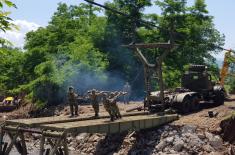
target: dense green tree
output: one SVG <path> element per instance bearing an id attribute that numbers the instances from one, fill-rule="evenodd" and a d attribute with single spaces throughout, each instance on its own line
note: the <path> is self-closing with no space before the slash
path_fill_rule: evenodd
<path id="1" fill-rule="evenodd" d="M 23 86 L 22 87 L 32 90 L 32 96 L 33 100 L 46 103 L 50 105 L 53 104 L 60 103 L 63 99 L 68 85 L 75 85 L 83 80 L 82 74 L 91 74 L 88 76 L 98 76 L 106 68 L 107 64 L 106 57 L 97 47 L 100 46 L 100 38 L 104 30 L 102 25 L 106 23 L 104 17 L 98 17 L 92 12 L 100 10 L 96 8 L 90 8 L 89 5 L 81 4 L 78 6 L 69 6 L 61 3 L 58 7 L 47 27 L 38 29 L 37 31 L 29 32 L 26 37 L 25 50 L 26 48 L 24 66 L 25 70 L 28 75 L 29 87 Z"/>
<path id="2" fill-rule="evenodd" d="M 0 65 L 0 74 L 1 72 L 0 79 L 0 96 L 8 93 L 10 93 L 5 90 L 10 90 L 17 87 L 25 82 L 24 76 L 23 67 L 21 64 L 24 60 L 24 53 L 21 51 L 17 49 L 5 48 L 1 48 Z"/>
<path id="3" fill-rule="evenodd" d="M 16 7 L 16 5 L 10 1 L 8 0 L 4 0 L 0 1 L 0 31 L 4 31 L 5 32 L 7 30 L 11 30 L 13 28 L 18 28 L 12 23 L 12 19 L 9 16 L 11 12 L 7 11 L 5 11 L 2 9 L 6 6 L 10 8 L 14 7 L 15 9 Z M 0 43 L 1 47 L 6 46 L 12 45 L 9 41 L 0 37 Z M 1 49 L 0 52 L 1 54 Z"/>
<path id="4" fill-rule="evenodd" d="M 14 26 L 16 26 L 10 22 L 13 20 L 9 17 L 10 12 L 4 11 L 3 10 L 4 5 L 5 5 L 10 8 L 12 7 L 16 8 L 16 5 L 10 1 L 8 0 L 1 0 L 0 3 L 0 28 L 3 32 L 4 31 L 11 29 Z"/>
<path id="5" fill-rule="evenodd" d="M 213 21 L 213 17 L 209 15 L 204 1 L 202 0 L 196 0 L 194 5 L 191 7 L 186 7 L 186 1 L 184 0 L 172 1 L 174 0 L 164 0 L 163 2 L 157 1 L 156 3 L 162 10 L 162 17 L 160 21 L 160 27 L 173 27 L 173 36 L 175 41 L 179 46 L 169 57 L 166 61 L 171 63 L 174 62 L 176 66 L 182 67 L 184 65 L 190 63 L 205 63 L 205 59 L 213 59 L 211 55 L 213 52 L 217 52 L 220 50 L 215 47 L 223 45 L 223 37 L 214 27 Z M 167 33 L 161 32 L 161 35 L 166 41 L 169 40 L 169 34 Z"/>
<path id="6" fill-rule="evenodd" d="M 25 92 L 31 99 L 39 105 L 47 104 L 52 105 L 63 102 L 68 85 L 74 85 L 80 92 L 84 92 L 93 87 L 100 89 L 120 89 L 124 81 L 129 81 L 136 96 L 143 96 L 143 66 L 134 54 L 134 52 L 121 46 L 133 42 L 140 43 L 167 42 L 172 39 L 177 44 L 177 48 L 172 51 L 165 59 L 163 65 L 163 74 L 166 88 L 172 88 L 180 85 L 180 78 L 183 71 L 189 63 L 208 64 L 215 74 L 219 73 L 212 54 L 220 51 L 215 47 L 223 45 L 224 37 L 214 28 L 213 17 L 209 15 L 204 0 L 196 0 L 194 5 L 190 7 L 186 5 L 187 0 L 167 0 L 155 1 L 154 5 L 158 6 L 162 11 L 161 15 L 154 14 L 144 14 L 144 8 L 152 5 L 150 0 L 116 0 L 104 4 L 125 13 L 129 16 L 122 16 L 106 10 L 104 16 L 102 17 L 96 15 L 100 9 L 88 4 L 81 4 L 77 6 L 68 6 L 62 3 L 59 4 L 57 10 L 46 27 L 27 33 L 24 53 L 14 48 L 1 48 L 0 67 L 0 93 L 10 92 L 13 93 Z M 143 52 L 150 62 L 155 62 L 155 58 L 161 55 L 165 51 L 161 49 L 145 49 Z M 154 27 L 139 21 L 143 19 L 148 20 L 158 27 Z M 153 82 L 154 87 L 158 88 L 157 81 Z"/>
<path id="7" fill-rule="evenodd" d="M 213 17 L 209 15 L 204 1 L 202 0 L 196 0 L 194 5 L 189 8 L 186 4 L 186 0 L 165 0 L 161 1 L 156 1 L 156 5 L 160 7 L 163 13 L 159 16 L 153 15 L 146 17 L 150 20 L 159 25 L 160 28 L 155 30 L 143 29 L 139 30 L 146 42 L 167 42 L 173 38 L 174 42 L 177 44 L 177 48 L 170 53 L 165 60 L 164 74 L 166 87 L 175 87 L 180 85 L 180 79 L 181 75 L 184 70 L 184 66 L 190 64 L 200 64 L 211 65 L 215 64 L 215 58 L 211 55 L 214 53 L 218 53 L 220 50 L 215 47 L 220 46 L 224 44 L 224 38 L 215 28 L 213 22 Z M 160 55 L 165 51 L 159 50 L 149 52 L 151 58 L 151 55 Z M 147 33 L 147 38 L 144 37 Z"/>

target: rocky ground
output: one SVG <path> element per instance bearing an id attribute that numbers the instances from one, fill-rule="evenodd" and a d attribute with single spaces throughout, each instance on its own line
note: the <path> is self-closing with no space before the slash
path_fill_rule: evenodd
<path id="1" fill-rule="evenodd" d="M 107 135 L 99 134 L 92 134 L 82 133 L 73 137 L 73 136 L 68 137 L 69 149 L 71 154 L 88 155 L 96 154 L 99 155 L 152 155 L 163 155 L 167 154 L 176 155 L 189 155 L 198 154 L 205 155 L 203 154 L 220 155 L 224 154 L 227 155 L 233 155 L 235 150 L 234 145 L 224 142 L 220 136 L 207 131 L 204 131 L 194 125 L 175 126 L 170 124 L 171 125 L 166 125 L 159 128 L 137 132 Z M 28 137 L 28 148 L 31 155 L 35 154 L 38 150 L 35 149 L 39 148 L 39 135 L 34 134 L 34 143 L 30 142 Z"/>
<path id="2" fill-rule="evenodd" d="M 129 132 L 118 134 L 107 135 L 103 134 L 94 134 L 82 133 L 78 135 L 70 135 L 68 138 L 69 149 L 72 154 L 78 154 L 85 155 L 89 154 L 106 155 L 127 155 L 125 154 L 134 155 L 161 155 L 165 154 L 184 155 L 205 154 L 218 155 L 222 154 L 229 155 L 235 155 L 235 147 L 234 142 L 227 143 L 222 139 L 220 126 L 220 122 L 234 111 L 235 107 L 235 101 L 230 101 L 221 106 L 213 108 L 206 105 L 201 105 L 204 109 L 198 112 L 180 117 L 180 119 L 167 125 L 149 130 L 145 130 L 138 132 Z M 27 139 L 28 147 L 30 154 L 35 154 L 36 148 L 39 148 L 39 135 L 34 134 L 32 135 L 28 135 Z M 63 108 L 58 108 L 52 111 L 57 115 L 68 115 L 69 113 L 68 107 Z M 93 112 L 90 106 L 83 106 L 80 110 L 80 114 L 94 113 Z M 128 105 L 119 104 L 120 108 L 123 111 L 134 106 L 139 105 L 139 103 Z M 213 111 L 217 116 L 212 118 L 208 117 L 208 111 Z M 11 116 L 4 114 L 5 117 L 11 118 Z M 103 108 L 101 106 L 101 112 L 104 112 Z M 235 133 L 235 131 L 231 131 L 231 133 Z"/>

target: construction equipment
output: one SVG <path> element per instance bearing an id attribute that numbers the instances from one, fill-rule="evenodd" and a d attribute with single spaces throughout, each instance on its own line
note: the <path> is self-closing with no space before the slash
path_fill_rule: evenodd
<path id="1" fill-rule="evenodd" d="M 0 103 L 0 112 L 7 112 L 12 111 L 19 107 L 20 103 L 21 100 L 16 100 L 12 97 L 7 97 L 1 102 Z"/>
<path id="2" fill-rule="evenodd" d="M 230 64 L 233 62 L 235 62 L 235 55 L 234 57 L 235 51 L 231 49 L 230 50 L 222 48 L 222 49 L 226 51 L 225 56 L 224 54 L 224 59 L 222 68 L 220 74 L 220 83 L 223 87 L 224 86 L 225 80 L 226 76 L 227 77 L 229 70 Z"/>

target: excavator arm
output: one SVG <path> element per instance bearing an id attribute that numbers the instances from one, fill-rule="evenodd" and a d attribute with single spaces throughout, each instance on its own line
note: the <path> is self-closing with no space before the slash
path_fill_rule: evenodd
<path id="1" fill-rule="evenodd" d="M 224 85 L 225 79 L 227 76 L 229 71 L 229 67 L 231 62 L 231 60 L 230 62 L 231 58 L 235 59 L 235 56 L 232 55 L 235 54 L 235 51 L 234 51 L 230 49 L 231 50 L 223 49 L 227 51 L 225 54 L 222 68 L 220 74 L 220 83 L 223 87 Z"/>

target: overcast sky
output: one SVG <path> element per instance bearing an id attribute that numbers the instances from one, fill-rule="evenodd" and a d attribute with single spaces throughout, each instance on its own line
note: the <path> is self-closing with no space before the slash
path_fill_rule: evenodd
<path id="1" fill-rule="evenodd" d="M 11 0 L 17 5 L 17 9 L 11 9 L 10 11 L 12 12 L 11 17 L 14 21 L 15 24 L 19 25 L 20 29 L 19 31 L 13 30 L 15 31 L 9 31 L 6 33 L 0 32 L 0 36 L 8 39 L 13 42 L 15 46 L 19 47 L 23 47 L 25 34 L 29 31 L 34 30 L 41 26 L 43 27 L 47 25 L 51 17 L 56 10 L 58 2 L 63 2 L 69 5 L 71 4 L 76 5 L 85 1 L 81 0 Z M 214 16 L 215 25 L 218 30 L 225 35 L 226 39 L 224 48 L 231 48 L 235 49 L 235 32 L 234 28 L 235 22 L 234 16 L 235 18 L 235 0 L 228 0 L 224 1 L 216 0 L 206 0 L 207 7 L 210 15 Z M 145 10 L 146 13 L 160 13 L 159 8 L 155 7 L 150 7 Z M 108 0 L 96 0 L 94 1 L 102 4 Z M 215 57 L 222 59 L 224 54 L 222 53 Z M 195 0 L 188 0 L 188 5 L 192 4 Z"/>

